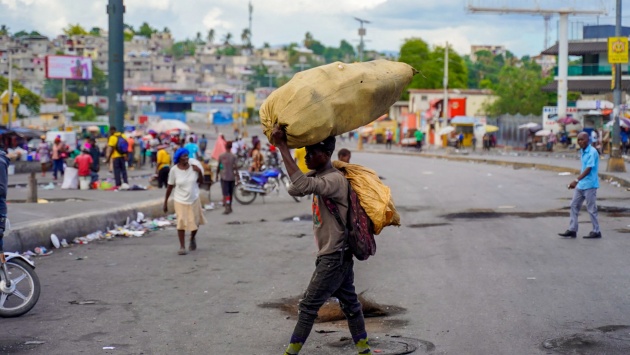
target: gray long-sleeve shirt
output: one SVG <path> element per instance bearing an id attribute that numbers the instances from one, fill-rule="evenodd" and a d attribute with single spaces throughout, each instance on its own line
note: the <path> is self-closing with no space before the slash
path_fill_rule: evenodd
<path id="1" fill-rule="evenodd" d="M 291 176 L 292 184 L 289 190 L 289 194 L 296 196 L 301 196 L 313 194 L 312 208 L 313 220 L 313 228 L 318 249 L 318 256 L 330 254 L 342 249 L 344 245 L 345 229 L 348 207 L 348 181 L 339 170 L 332 168 L 318 174 L 315 172 L 310 172 L 305 175 L 299 171 L 295 173 Z M 337 205 L 344 225 L 340 226 L 335 217 L 329 210 L 321 197 L 329 199 Z"/>

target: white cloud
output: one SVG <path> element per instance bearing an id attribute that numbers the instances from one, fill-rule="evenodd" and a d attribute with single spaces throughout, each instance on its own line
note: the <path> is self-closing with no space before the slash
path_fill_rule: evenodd
<path id="1" fill-rule="evenodd" d="M 221 10 L 217 8 L 213 8 L 207 12 L 207 13 L 204 17 L 202 22 L 205 27 L 209 29 L 211 28 L 215 29 L 229 29 L 233 27 L 231 23 L 227 21 L 222 20 L 223 14 Z"/>

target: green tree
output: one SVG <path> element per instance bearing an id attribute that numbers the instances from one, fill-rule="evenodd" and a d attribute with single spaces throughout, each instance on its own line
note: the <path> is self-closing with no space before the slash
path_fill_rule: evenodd
<path id="1" fill-rule="evenodd" d="M 25 37 L 29 36 L 29 33 L 24 30 L 22 30 L 13 34 L 13 37 L 18 38 Z"/>
<path id="2" fill-rule="evenodd" d="M 64 34 L 69 35 L 67 36 L 82 35 L 87 35 L 89 34 L 81 25 L 77 23 L 78 24 L 70 24 L 65 28 L 63 30 Z"/>
<path id="3" fill-rule="evenodd" d="M 76 93 L 71 91 L 67 91 L 66 94 L 66 103 L 69 107 L 76 106 L 80 101 L 80 95 Z M 63 104 L 63 93 L 59 93 L 56 97 L 58 105 L 59 104 Z"/>
<path id="4" fill-rule="evenodd" d="M 223 38 L 223 44 L 226 46 L 232 46 L 231 42 L 233 35 L 229 32 L 225 34 Z"/>
<path id="5" fill-rule="evenodd" d="M 92 79 L 90 80 L 66 80 L 67 91 L 75 93 L 81 96 L 87 95 L 92 96 L 93 94 L 100 95 L 107 95 L 107 77 L 103 71 L 96 66 L 93 66 Z M 47 97 L 57 97 L 62 91 L 62 80 L 48 79 L 44 83 L 44 92 Z"/>
<path id="6" fill-rule="evenodd" d="M 207 43 L 211 45 L 214 42 L 215 38 L 215 31 L 214 29 L 210 29 L 208 32 L 206 37 Z"/>
<path id="7" fill-rule="evenodd" d="M 251 42 L 251 33 L 249 29 L 248 28 L 244 28 L 241 35 L 241 40 L 243 44 L 244 47 L 249 49 L 252 47 Z"/>
<path id="8" fill-rule="evenodd" d="M 143 22 L 138 31 L 136 34 L 147 38 L 151 38 L 152 34 L 158 32 L 157 29 L 151 27 L 147 22 Z"/>
<path id="9" fill-rule="evenodd" d="M 171 32 L 169 28 L 168 27 L 164 27 L 163 31 L 161 32 L 166 33 L 170 34 Z"/>
<path id="10" fill-rule="evenodd" d="M 493 88 L 498 98 L 495 102 L 486 106 L 487 113 L 494 116 L 504 114 L 540 114 L 544 105 L 549 105 L 549 95 L 541 90 L 543 86 L 550 82 L 554 78 L 548 77 L 543 77 L 541 67 L 531 60 L 511 65 L 506 65 L 500 70 L 498 83 Z"/>
<path id="11" fill-rule="evenodd" d="M 94 27 L 90 30 L 89 34 L 93 36 L 100 36 L 101 34 L 101 29 L 98 27 Z"/>
<path id="12" fill-rule="evenodd" d="M 5 36 L 10 35 L 10 32 L 9 27 L 4 24 L 3 24 L 1 25 L 0 26 L 0 34 L 1 36 Z"/>
<path id="13" fill-rule="evenodd" d="M 196 50 L 196 45 L 194 41 L 188 39 L 183 41 L 174 43 L 171 48 L 167 49 L 164 54 L 175 57 L 176 59 L 180 59 L 186 56 L 191 56 L 195 54 Z"/>
<path id="14" fill-rule="evenodd" d="M 203 44 L 202 36 L 201 32 L 196 32 L 195 43 L 196 44 Z"/>
<path id="15" fill-rule="evenodd" d="M 17 93 L 20 97 L 21 104 L 25 105 L 32 113 L 39 113 L 40 106 L 42 101 L 41 97 L 32 92 L 24 87 L 19 81 L 13 80 L 12 86 L 15 93 Z M 0 76 L 0 93 L 1 93 L 8 89 L 8 80 L 6 77 Z"/>

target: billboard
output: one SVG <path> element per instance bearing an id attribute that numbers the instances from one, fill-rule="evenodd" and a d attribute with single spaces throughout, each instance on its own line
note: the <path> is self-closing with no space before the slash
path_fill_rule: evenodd
<path id="1" fill-rule="evenodd" d="M 46 56 L 46 78 L 53 79 L 87 80 L 92 80 L 92 62 L 91 58 L 87 58 L 76 56 Z"/>

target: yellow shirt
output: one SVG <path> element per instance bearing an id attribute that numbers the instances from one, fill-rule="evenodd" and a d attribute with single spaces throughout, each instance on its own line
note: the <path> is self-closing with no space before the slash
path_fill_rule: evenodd
<path id="1" fill-rule="evenodd" d="M 116 148 L 118 140 L 119 139 L 117 138 L 121 136 L 121 132 L 116 132 L 115 134 L 109 137 L 108 141 L 108 145 L 113 151 L 111 158 L 112 159 L 123 157 L 123 154 L 119 153 Z M 124 139 L 128 139 L 127 138 L 123 133 L 122 136 Z"/>
<path id="2" fill-rule="evenodd" d="M 310 171 L 311 170 L 307 167 L 305 159 L 306 155 L 306 151 L 305 147 L 303 147 L 295 150 L 294 155 L 297 164 L 300 170 L 304 173 L 306 173 Z"/>
<path id="3" fill-rule="evenodd" d="M 167 151 L 164 149 L 160 149 L 157 153 L 156 164 L 157 162 L 157 171 L 161 170 L 164 166 L 169 166 L 171 162 L 171 158 Z"/>

